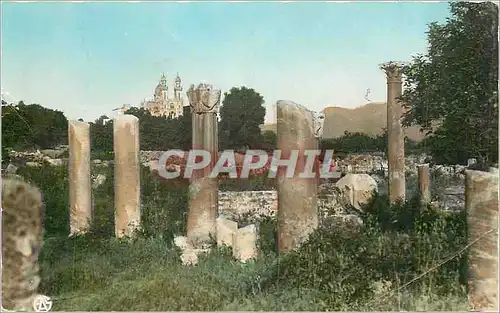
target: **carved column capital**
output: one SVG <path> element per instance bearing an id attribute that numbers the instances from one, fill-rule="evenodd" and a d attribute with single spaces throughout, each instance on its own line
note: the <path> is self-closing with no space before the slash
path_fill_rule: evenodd
<path id="1" fill-rule="evenodd" d="M 404 62 L 391 61 L 387 62 L 386 62 L 379 65 L 379 68 L 384 71 L 387 77 L 387 82 L 390 83 L 401 83 L 402 81 L 402 69 L 405 64 Z"/>
<path id="2" fill-rule="evenodd" d="M 323 111 L 319 112 L 315 111 L 312 111 L 313 119 L 313 133 L 315 138 L 321 138 L 323 134 L 323 130 L 324 126 L 325 116 Z"/>
<path id="3" fill-rule="evenodd" d="M 221 91 L 213 88 L 213 86 L 209 84 L 205 84 L 201 83 L 196 88 L 192 84 L 186 93 L 188 97 L 190 106 L 193 113 L 199 114 L 208 113 L 216 113 L 219 107 L 221 95 Z"/>

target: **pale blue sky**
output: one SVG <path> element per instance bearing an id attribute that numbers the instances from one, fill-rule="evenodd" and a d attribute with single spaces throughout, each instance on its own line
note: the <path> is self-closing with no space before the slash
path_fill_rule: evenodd
<path id="1" fill-rule="evenodd" d="M 391 60 L 409 61 L 412 54 L 425 52 L 427 24 L 433 21 L 443 22 L 449 14 L 446 2 L 430 3 L 409 2 L 293 3 L 266 2 L 228 3 L 215 2 L 195 3 L 156 2 L 152 3 L 98 2 L 76 3 L 8 3 L 2 2 L 2 89 L 10 93 L 11 98 L 41 105 L 63 111 L 70 119 L 81 118 L 91 121 L 103 114 L 112 115 L 111 110 L 125 103 L 138 104 L 142 99 L 151 97 L 162 72 L 166 73 L 171 93 L 173 79 L 178 71 L 182 79 L 185 93 L 190 84 L 210 83 L 225 92 L 234 86 L 247 86 L 259 91 L 266 101 L 267 121 L 274 120 L 274 104 L 280 99 L 296 101 L 316 111 L 328 106 L 354 107 L 365 104 L 366 89 L 371 88 L 371 101 L 386 101 L 386 78 L 378 68 L 379 63 Z"/>

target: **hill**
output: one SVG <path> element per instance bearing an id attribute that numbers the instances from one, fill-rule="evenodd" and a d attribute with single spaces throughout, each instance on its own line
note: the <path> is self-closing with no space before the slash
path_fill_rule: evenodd
<path id="1" fill-rule="evenodd" d="M 371 135 L 376 135 L 381 133 L 387 122 L 387 108 L 385 102 L 374 102 L 352 109 L 333 106 L 324 108 L 325 120 L 323 138 L 335 138 L 343 136 L 345 131 L 352 132 L 359 132 Z M 419 126 L 413 126 L 405 129 L 405 133 L 408 138 L 415 141 L 419 141 L 426 137 L 424 133 L 420 132 Z M 262 131 L 270 130 L 276 132 L 276 123 L 267 123 L 261 126 Z"/>

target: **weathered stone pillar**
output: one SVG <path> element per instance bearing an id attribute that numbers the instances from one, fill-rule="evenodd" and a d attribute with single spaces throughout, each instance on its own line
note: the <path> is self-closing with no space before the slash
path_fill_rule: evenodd
<path id="1" fill-rule="evenodd" d="M 303 150 L 316 149 L 317 140 L 314 136 L 312 112 L 300 105 L 290 101 L 277 101 L 277 149 L 281 151 L 280 160 L 291 159 L 292 151 L 298 151 L 298 157 L 293 177 L 287 177 L 287 168 L 279 167 L 277 174 L 278 210 L 278 247 L 280 252 L 287 252 L 297 247 L 307 239 L 309 235 L 318 225 L 317 202 L 317 180 L 315 176 L 304 178 L 298 176 L 305 169 L 306 157 Z"/>
<path id="2" fill-rule="evenodd" d="M 499 209 L 498 204 L 498 184 L 499 178 L 496 174 L 485 172 L 468 170 L 466 173 L 466 180 L 465 201 L 467 213 L 468 237 L 468 241 L 470 245 L 468 257 L 468 293 L 469 303 L 472 311 L 493 311 L 498 312 L 499 305 L 498 292 L 499 288 L 498 277 L 498 230 L 499 224 L 498 213 Z"/>
<path id="3" fill-rule="evenodd" d="M 40 282 L 38 262 L 38 257 L 43 241 L 43 210 L 41 193 L 35 188 L 19 180 L 13 179 L 3 179 L 2 184 L 2 297 L 2 308 L 14 311 L 33 311 L 33 302 L 37 294 L 37 289 Z"/>
<path id="4" fill-rule="evenodd" d="M 139 122 L 138 118 L 132 115 L 120 115 L 114 121 L 114 169 L 115 229 L 115 234 L 117 238 L 126 237 L 131 237 L 140 226 L 140 221 L 141 213 L 140 209 L 141 205 L 140 200 L 140 172 L 139 151 L 140 147 L 139 138 Z"/>
<path id="5" fill-rule="evenodd" d="M 425 205 L 426 204 L 430 203 L 431 200 L 430 183 L 429 164 L 422 164 L 417 166 L 418 170 L 418 179 L 419 193 L 421 204 Z"/>
<path id="6" fill-rule="evenodd" d="M 402 110 L 402 104 L 396 99 L 402 95 L 402 75 L 401 70 L 402 64 L 395 62 L 388 62 L 380 65 L 380 68 L 387 74 L 387 114 L 388 158 L 389 180 L 389 192 L 388 192 L 390 203 L 394 203 L 400 200 L 405 201 L 405 164 L 404 141 L 404 134 L 401 122 Z"/>
<path id="7" fill-rule="evenodd" d="M 74 121 L 68 121 L 69 162 L 69 191 L 70 213 L 70 236 L 84 234 L 89 228 L 92 215 L 92 199 L 91 176 L 90 143 L 90 139 L 89 124 L 84 122 Z"/>
<path id="8" fill-rule="evenodd" d="M 319 187 L 321 175 L 320 172 L 322 168 L 320 163 L 319 158 L 321 154 L 320 149 L 320 143 L 322 138 L 324 127 L 325 116 L 323 111 L 320 112 L 312 111 L 313 119 L 313 135 L 316 139 L 315 145 L 315 149 L 318 151 L 318 155 L 315 159 L 315 168 L 317 175 L 315 182 L 316 186 L 313 188 L 316 188 L 316 194 Z"/>
<path id="9" fill-rule="evenodd" d="M 193 116 L 193 149 L 202 149 L 208 151 L 211 157 L 210 165 L 200 170 L 194 170 L 190 181 L 189 196 L 189 208 L 187 226 L 187 235 L 189 243 L 195 248 L 200 248 L 212 240 L 216 238 L 216 222 L 218 206 L 218 182 L 217 178 L 208 178 L 209 175 L 216 163 L 218 149 L 217 144 L 218 143 L 217 114 L 221 94 L 220 90 L 214 90 L 211 85 L 204 84 L 200 84 L 195 88 L 193 84 L 187 92 Z"/>

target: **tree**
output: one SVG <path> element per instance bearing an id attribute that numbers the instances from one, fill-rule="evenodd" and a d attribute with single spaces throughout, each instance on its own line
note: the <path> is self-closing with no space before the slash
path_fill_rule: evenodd
<path id="1" fill-rule="evenodd" d="M 90 134 L 91 146 L 92 158 L 99 159 L 112 159 L 113 143 L 113 122 L 103 123 L 108 118 L 103 115 L 94 122 L 89 123 L 90 125 Z"/>
<path id="2" fill-rule="evenodd" d="M 180 119 L 176 118 L 161 116 L 154 116 L 148 111 L 143 108 L 138 108 L 132 107 L 125 112 L 125 114 L 130 114 L 139 118 L 139 122 L 140 144 L 141 150 L 164 151 L 171 149 L 179 149 L 180 145 L 180 139 L 178 136 L 178 131 L 180 123 Z"/>
<path id="3" fill-rule="evenodd" d="M 2 100 L 2 147 L 9 147 L 15 149 L 51 148 L 61 144 L 67 144 L 67 119 L 61 111 L 45 108 L 37 104 L 26 105 L 21 101 L 16 105 L 7 103 Z"/>
<path id="4" fill-rule="evenodd" d="M 401 99 L 407 109 L 403 122 L 407 125 L 419 124 L 429 135 L 423 142 L 438 163 L 465 163 L 468 158 L 477 157 L 485 164 L 498 161 L 498 7 L 490 2 L 475 3 L 469 2 L 454 2 L 450 4 L 451 16 L 444 24 L 430 23 L 428 31 L 428 52 L 414 57 L 411 63 L 403 68 L 403 73 L 407 78 L 405 82 L 405 89 Z"/>
<path id="5" fill-rule="evenodd" d="M 229 92 L 224 94 L 224 98 L 220 110 L 220 115 L 221 119 L 219 128 L 221 140 L 221 146 L 234 149 L 245 147 L 253 148 L 258 146 L 261 135 L 260 125 L 264 123 L 265 110 L 263 97 L 253 89 L 244 87 L 237 88 L 233 87 Z"/>
<path id="6" fill-rule="evenodd" d="M 275 132 L 273 131 L 267 130 L 262 133 L 261 139 L 261 143 L 259 148 L 263 150 L 270 151 L 274 149 L 276 149 L 277 140 L 277 136 Z"/>
<path id="7" fill-rule="evenodd" d="M 185 106 L 183 109 L 183 115 L 178 118 L 179 122 L 177 132 L 177 136 L 179 143 L 179 148 L 183 150 L 190 150 L 192 146 L 192 115 L 190 106 Z"/>

